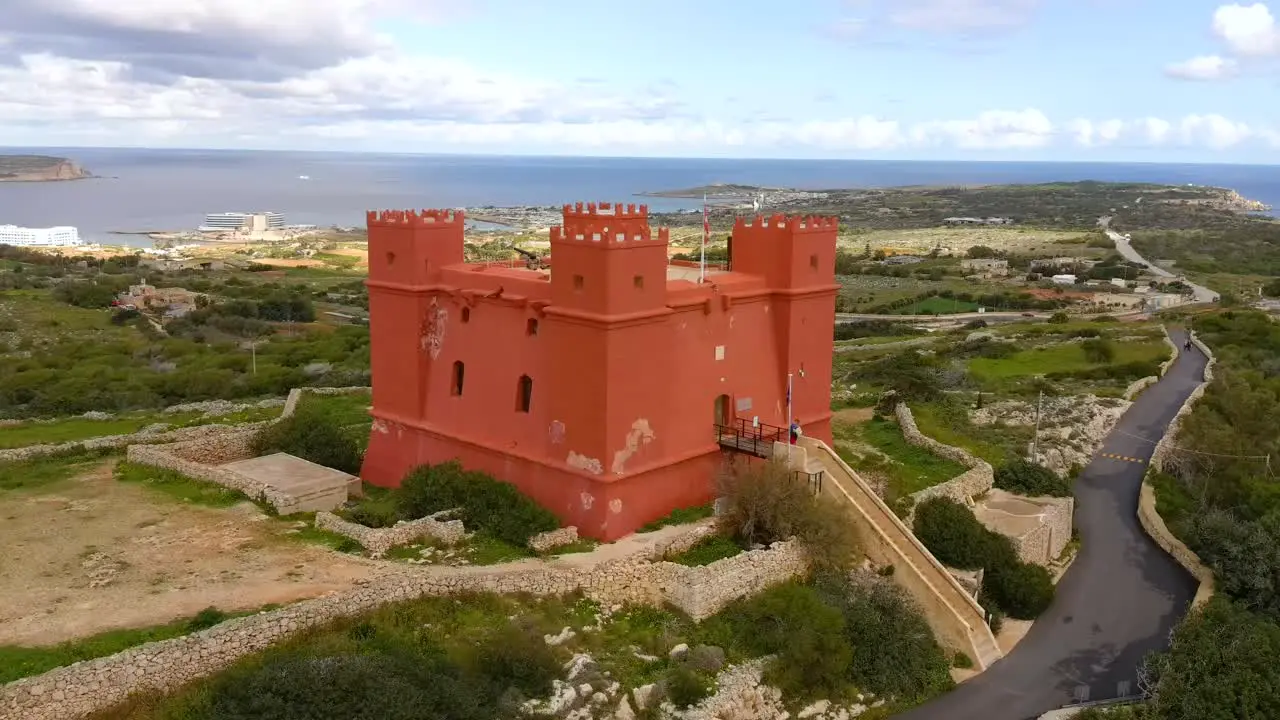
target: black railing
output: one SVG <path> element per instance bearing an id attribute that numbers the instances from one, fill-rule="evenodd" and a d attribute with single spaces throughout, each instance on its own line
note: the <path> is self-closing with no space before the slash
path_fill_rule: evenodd
<path id="1" fill-rule="evenodd" d="M 731 424 L 719 424 L 715 426 L 719 445 L 764 458 L 771 457 L 774 443 L 779 442 L 787 442 L 789 431 L 784 428 L 763 423 L 754 424 L 744 419 L 739 419 Z"/>
<path id="2" fill-rule="evenodd" d="M 812 473 L 801 470 L 796 470 L 792 472 L 794 477 L 797 481 L 807 481 L 811 491 L 815 494 L 820 494 L 822 490 L 823 482 L 825 471 L 820 470 Z"/>

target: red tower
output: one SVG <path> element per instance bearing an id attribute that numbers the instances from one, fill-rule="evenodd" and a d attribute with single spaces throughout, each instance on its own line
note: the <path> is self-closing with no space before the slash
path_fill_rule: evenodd
<path id="1" fill-rule="evenodd" d="M 792 373 L 792 404 L 807 433 L 830 440 L 829 390 L 834 297 L 835 220 L 776 217 L 737 225 L 734 234 L 734 272 L 713 272 L 700 284 L 695 270 L 668 263 L 666 229 L 651 230 L 645 206 L 602 204 L 565 206 L 563 225 L 551 230 L 552 270 L 530 269 L 519 263 L 463 263 L 463 214 L 436 211 L 369 213 L 371 349 L 373 355 L 374 427 L 362 474 L 369 482 L 393 487 L 414 465 L 454 460 L 512 483 L 588 536 L 612 540 L 675 509 L 709 501 L 721 455 L 714 427 L 742 420 L 785 426 L 787 375 Z"/>

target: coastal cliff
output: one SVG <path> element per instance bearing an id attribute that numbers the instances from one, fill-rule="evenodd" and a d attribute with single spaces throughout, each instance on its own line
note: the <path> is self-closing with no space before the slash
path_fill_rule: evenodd
<path id="1" fill-rule="evenodd" d="M 23 155 L 0 155 L 0 182 L 37 182 L 74 180 L 94 177 L 91 173 L 69 159 L 49 156 Z"/>

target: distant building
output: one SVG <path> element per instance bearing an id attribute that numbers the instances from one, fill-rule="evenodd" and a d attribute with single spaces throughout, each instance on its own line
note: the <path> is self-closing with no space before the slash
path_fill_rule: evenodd
<path id="1" fill-rule="evenodd" d="M 985 278 L 1000 277 L 1007 277 L 1009 273 L 1008 261 L 1003 259 L 965 259 L 961 261 L 961 269 L 969 274 L 980 275 Z"/>
<path id="2" fill-rule="evenodd" d="M 1074 285 L 1077 281 L 1077 276 L 1073 274 L 1059 274 L 1051 277 L 1052 282 L 1061 285 Z"/>
<path id="3" fill-rule="evenodd" d="M 29 228 L 12 225 L 0 225 L 0 244 L 28 247 L 45 246 L 78 246 L 83 245 L 76 227 L 66 226 L 61 226 L 46 228 Z"/>
<path id="4" fill-rule="evenodd" d="M 204 223 L 198 230 L 203 231 L 235 230 L 256 233 L 268 230 L 281 230 L 285 228 L 285 219 L 282 213 L 271 212 L 245 213 L 241 212 L 206 213 Z"/>
<path id="5" fill-rule="evenodd" d="M 885 265 L 900 265 L 913 264 L 921 262 L 923 258 L 917 256 L 903 255 L 896 255 L 887 258 L 881 262 Z"/>
<path id="6" fill-rule="evenodd" d="M 1014 222 L 1011 218 L 995 217 L 982 218 L 968 217 L 950 217 L 943 220 L 944 224 L 953 225 L 1006 225 Z"/>

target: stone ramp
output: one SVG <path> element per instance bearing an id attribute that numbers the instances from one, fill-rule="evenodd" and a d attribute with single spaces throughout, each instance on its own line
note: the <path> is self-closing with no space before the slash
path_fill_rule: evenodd
<path id="1" fill-rule="evenodd" d="M 826 474 L 822 492 L 847 506 L 860 527 L 865 552 L 875 562 L 894 567 L 894 580 L 908 590 L 922 609 L 931 627 L 943 645 L 962 651 L 973 660 L 977 669 L 984 671 L 1003 656 L 985 619 L 985 612 L 862 479 L 826 444 L 813 438 L 804 438 L 801 442 L 808 455 L 806 463 L 819 462 Z"/>
<path id="2" fill-rule="evenodd" d="M 293 512 L 307 512 L 330 511 L 346 503 L 350 496 L 359 496 L 361 491 L 360 479 L 344 472 L 330 468 L 284 453 L 275 453 L 270 455 L 222 464 L 220 469 L 250 481 L 260 483 L 296 500 Z"/>

